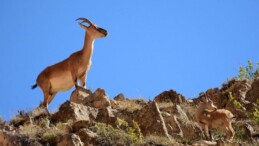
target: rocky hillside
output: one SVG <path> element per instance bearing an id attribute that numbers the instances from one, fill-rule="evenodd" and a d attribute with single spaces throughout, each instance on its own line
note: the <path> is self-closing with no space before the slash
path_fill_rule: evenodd
<path id="1" fill-rule="evenodd" d="M 98 89 L 94 92 L 80 88 L 77 89 L 71 94 L 70 101 L 67 101 L 60 106 L 58 111 L 48 116 L 44 112 L 32 111 L 28 113 L 21 111 L 10 122 L 1 121 L 0 126 L 0 146 L 39 146 L 43 145 L 72 146 L 86 146 L 90 145 L 97 146 L 122 146 L 126 145 L 147 146 L 188 145 L 259 145 L 259 77 L 252 80 L 241 80 L 233 79 L 223 84 L 221 88 L 217 88 L 209 89 L 205 92 L 208 97 L 213 100 L 217 107 L 230 110 L 235 116 L 235 120 L 233 126 L 236 134 L 233 141 L 229 142 L 225 140 L 225 134 L 217 129 L 212 130 L 214 141 L 208 141 L 204 139 L 201 128 L 195 121 L 194 115 L 201 98 L 187 99 L 182 95 L 173 90 L 165 91 L 155 97 L 153 101 L 147 101 L 143 99 L 129 99 L 120 94 L 112 99 L 110 99 L 103 89 Z"/>

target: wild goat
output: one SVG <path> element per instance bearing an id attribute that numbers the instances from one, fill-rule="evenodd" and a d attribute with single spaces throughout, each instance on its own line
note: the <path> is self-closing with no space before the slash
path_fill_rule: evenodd
<path id="1" fill-rule="evenodd" d="M 204 132 L 205 129 L 205 135 L 208 140 L 208 138 L 212 139 L 211 132 L 210 134 L 209 130 L 214 129 L 218 129 L 225 133 L 226 133 L 227 136 L 229 141 L 232 141 L 235 134 L 234 130 L 233 130 L 231 122 L 234 116 L 233 115 L 229 110 L 223 109 L 217 109 L 217 108 L 210 99 L 208 99 L 205 95 L 205 98 L 202 98 L 202 101 L 196 111 L 196 119 L 200 126 L 201 126 Z"/>
<path id="2" fill-rule="evenodd" d="M 82 49 L 72 54 L 66 59 L 56 64 L 49 66 L 42 71 L 37 77 L 36 84 L 32 86 L 32 90 L 38 86 L 42 89 L 44 96 L 44 100 L 39 107 L 44 106 L 48 115 L 49 113 L 48 109 L 48 105 L 52 101 L 57 92 L 61 91 L 65 91 L 71 89 L 74 85 L 77 89 L 79 79 L 81 86 L 85 87 L 86 77 L 91 65 L 91 59 L 93 51 L 93 45 L 95 39 L 107 36 L 108 32 L 106 30 L 99 27 L 86 18 L 77 18 L 76 20 L 83 20 L 78 24 L 86 31 L 85 34 L 84 44 Z M 85 21 L 89 26 L 82 25 Z"/>

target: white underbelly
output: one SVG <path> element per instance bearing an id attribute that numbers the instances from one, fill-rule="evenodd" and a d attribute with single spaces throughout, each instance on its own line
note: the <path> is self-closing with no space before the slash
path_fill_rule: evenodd
<path id="1" fill-rule="evenodd" d="M 65 91 L 70 89 L 74 86 L 74 82 L 73 80 L 70 72 L 66 72 L 68 73 L 64 73 L 58 76 L 52 78 L 51 81 L 51 90 L 52 92 Z"/>

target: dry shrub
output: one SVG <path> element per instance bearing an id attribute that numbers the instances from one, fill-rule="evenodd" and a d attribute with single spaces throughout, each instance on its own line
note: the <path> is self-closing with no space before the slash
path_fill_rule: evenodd
<path id="1" fill-rule="evenodd" d="M 124 131 L 120 129 L 116 129 L 109 125 L 102 123 L 96 123 L 96 125 L 94 127 L 90 128 L 100 136 L 96 140 L 99 145 L 129 145 L 133 143 L 133 141 L 131 137 Z"/>
<path id="2" fill-rule="evenodd" d="M 143 104 L 147 103 L 142 99 L 132 99 L 130 100 L 117 101 L 117 106 L 115 108 L 119 110 L 122 110 L 132 113 L 137 110 L 140 110 L 142 108 Z"/>

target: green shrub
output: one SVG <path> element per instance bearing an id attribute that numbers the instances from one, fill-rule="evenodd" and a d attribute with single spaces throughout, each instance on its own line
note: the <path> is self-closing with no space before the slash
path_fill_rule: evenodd
<path id="1" fill-rule="evenodd" d="M 244 79 L 253 80 L 255 78 L 259 77 L 259 62 L 256 63 L 256 66 L 258 67 L 254 68 L 254 65 L 252 61 L 250 60 L 248 60 L 248 65 L 246 67 L 240 66 L 239 70 L 239 74 L 238 76 L 239 80 L 246 80 Z"/>
<path id="2" fill-rule="evenodd" d="M 228 96 L 230 101 L 233 103 L 234 107 L 240 109 L 244 111 L 246 111 L 246 109 L 243 104 L 238 101 L 233 97 L 232 92 L 229 92 Z"/>
<path id="3" fill-rule="evenodd" d="M 141 131 L 140 127 L 139 127 L 138 123 L 133 120 L 132 119 L 131 126 L 129 126 L 128 122 L 124 121 L 123 119 L 117 118 L 116 123 L 117 127 L 123 129 L 131 138 L 134 142 L 138 141 L 139 140 L 143 137 Z"/>
<path id="4" fill-rule="evenodd" d="M 233 128 L 235 132 L 235 137 L 233 138 L 237 141 L 244 141 L 247 137 L 247 135 L 245 129 L 235 125 L 236 124 L 233 124 Z"/>
<path id="5" fill-rule="evenodd" d="M 259 124 L 259 110 L 257 109 L 255 109 L 255 111 L 253 113 L 254 118 L 253 119 L 254 124 Z"/>
<path id="6" fill-rule="evenodd" d="M 97 124 L 93 127 L 93 131 L 94 131 L 101 136 L 97 138 L 97 141 L 103 145 L 129 145 L 133 143 L 133 141 L 129 134 L 128 134 L 124 131 L 120 129 L 115 129 L 110 125 L 109 125 L 102 123 L 95 123 Z"/>
<path id="7" fill-rule="evenodd" d="M 134 142 L 138 141 L 143 138 L 143 136 L 141 132 L 141 130 L 138 124 L 138 123 L 133 120 L 132 121 L 132 127 L 130 127 L 129 126 L 128 133 Z"/>

